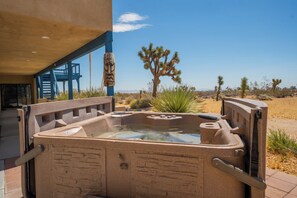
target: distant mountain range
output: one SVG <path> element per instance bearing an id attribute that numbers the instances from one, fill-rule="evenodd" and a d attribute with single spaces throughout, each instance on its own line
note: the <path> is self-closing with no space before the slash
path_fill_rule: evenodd
<path id="1" fill-rule="evenodd" d="M 139 93 L 140 90 L 115 90 L 115 93 L 119 92 L 120 93 Z"/>
<path id="2" fill-rule="evenodd" d="M 115 90 L 115 93 L 119 92 L 120 93 L 139 93 L 140 90 Z M 195 90 L 198 91 L 213 91 L 213 90 L 205 88 L 204 90 L 203 88 L 201 89 Z"/>

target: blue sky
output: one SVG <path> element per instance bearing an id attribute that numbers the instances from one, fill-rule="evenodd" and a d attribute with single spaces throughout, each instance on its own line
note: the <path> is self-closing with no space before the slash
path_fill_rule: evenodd
<path id="1" fill-rule="evenodd" d="M 143 68 L 143 64 L 137 55 L 142 46 L 147 46 L 151 42 L 155 45 L 161 45 L 173 52 L 178 51 L 181 62 L 176 66 L 183 71 L 181 77 L 183 83 L 194 86 L 199 90 L 204 89 L 212 89 L 216 84 L 218 75 L 223 75 L 225 82 L 223 88 L 239 86 L 241 78 L 245 76 L 251 81 L 261 82 L 265 79 L 282 78 L 282 86 L 297 85 L 297 1 L 293 0 L 191 0 L 184 1 L 172 0 L 113 0 L 113 16 L 114 30 L 119 32 L 114 33 L 113 47 L 116 60 L 116 90 L 132 90 L 147 89 L 147 85 L 152 79 L 151 73 Z M 99 88 L 102 78 L 104 48 L 93 52 L 93 68 L 92 85 Z M 89 87 L 88 55 L 75 61 L 82 64 L 83 70 L 82 88 Z M 161 78 L 161 84 L 165 86 L 176 85 L 168 76 Z"/>

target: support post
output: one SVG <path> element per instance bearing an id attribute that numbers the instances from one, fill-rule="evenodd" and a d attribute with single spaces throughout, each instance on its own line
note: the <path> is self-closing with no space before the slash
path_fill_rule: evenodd
<path id="1" fill-rule="evenodd" d="M 105 44 L 105 52 L 108 52 L 106 53 L 110 52 L 110 54 L 113 50 L 112 49 L 112 31 L 111 33 L 110 31 L 106 33 Z M 107 95 L 110 96 L 114 96 L 114 87 L 112 86 L 107 86 Z"/>
<path id="2" fill-rule="evenodd" d="M 50 71 L 50 82 L 51 96 L 51 100 L 54 100 L 55 94 L 55 86 L 54 73 L 53 69 L 51 70 Z"/>
<path id="3" fill-rule="evenodd" d="M 113 32 L 110 31 L 106 32 L 105 43 L 105 52 L 113 52 L 112 46 L 112 42 L 113 38 L 112 33 Z M 112 111 L 115 111 L 115 107 L 114 90 L 114 86 L 107 86 L 107 96 L 112 96 Z"/>
<path id="4" fill-rule="evenodd" d="M 43 99 L 43 74 L 41 74 L 40 79 L 40 98 Z"/>
<path id="5" fill-rule="evenodd" d="M 38 88 L 39 90 L 40 88 L 40 76 L 39 75 L 35 77 L 35 82 L 36 80 L 35 84 L 36 82 L 36 89 L 35 92 L 36 90 L 36 95 L 37 101 L 40 97 Z"/>
<path id="6" fill-rule="evenodd" d="M 73 99 L 73 84 L 72 79 L 73 75 L 72 72 L 73 74 L 72 69 L 72 65 L 71 61 L 69 61 L 67 62 L 68 72 L 68 99 L 71 100 Z"/>
<path id="7" fill-rule="evenodd" d="M 80 83 L 79 79 L 80 78 L 76 79 L 77 83 L 78 91 L 80 94 Z M 91 89 L 90 88 L 90 90 L 91 90 Z"/>
<path id="8" fill-rule="evenodd" d="M 90 73 L 89 71 L 90 77 L 89 88 L 91 92 L 92 86 L 92 54 L 90 51 L 89 56 L 89 65 Z"/>
<path id="9" fill-rule="evenodd" d="M 113 36 L 111 31 L 107 31 L 109 32 L 106 32 L 105 39 L 105 52 L 113 52 L 112 46 Z"/>
<path id="10" fill-rule="evenodd" d="M 65 81 L 63 81 L 63 93 L 65 93 Z"/>
<path id="11" fill-rule="evenodd" d="M 114 96 L 114 87 L 112 86 L 108 86 L 107 89 L 107 96 Z"/>

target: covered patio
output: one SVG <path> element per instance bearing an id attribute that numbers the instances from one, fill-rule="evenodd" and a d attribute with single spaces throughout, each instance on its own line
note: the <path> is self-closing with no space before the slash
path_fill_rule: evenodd
<path id="1" fill-rule="evenodd" d="M 56 93 L 56 88 L 55 83 L 57 77 L 53 75 L 53 69 L 64 65 L 68 68 L 65 72 L 68 81 L 69 99 L 73 99 L 73 85 L 72 81 L 77 79 L 75 75 L 77 72 L 73 66 L 73 60 L 74 60 L 99 48 L 105 47 L 105 52 L 112 52 L 112 2 L 107 0 L 79 1 L 81 0 L 67 1 L 57 1 L 54 3 L 48 0 L 42 1 L 30 0 L 25 2 L 20 0 L 16 0 L 10 1 L 0 0 L 0 22 L 1 26 L 0 37 L 1 46 L 0 49 L 0 85 L 16 84 L 14 85 L 24 84 L 29 85 L 30 93 L 30 98 L 28 104 L 35 103 L 44 96 L 41 76 L 48 72 L 50 85 L 49 89 L 52 100 Z M 5 93 L 3 88 L 1 92 L 1 105 L 4 105 Z M 108 94 L 113 95 L 113 87 L 108 87 Z"/>
<path id="2" fill-rule="evenodd" d="M 61 76 L 54 75 L 54 69 L 62 66 L 66 66 L 63 72 L 63 80 L 67 81 L 68 98 L 73 100 L 73 82 L 79 78 L 77 67 L 74 60 L 95 50 L 101 48 L 107 53 L 112 53 L 112 1 L 108 0 L 93 0 L 89 1 L 73 0 L 69 1 L 33 0 L 21 1 L 23 0 L 0 0 L 0 27 L 1 25 L 0 37 L 0 123 L 0 197 L 22 197 L 20 181 L 20 172 L 19 167 L 14 168 L 14 159 L 19 156 L 18 121 L 16 108 L 25 105 L 37 103 L 41 99 L 47 97 L 51 99 L 55 98 L 57 94 L 56 84 Z M 48 74 L 48 96 L 46 96 L 43 79 L 43 77 Z M 106 86 L 108 96 L 114 96 L 113 86 Z"/>

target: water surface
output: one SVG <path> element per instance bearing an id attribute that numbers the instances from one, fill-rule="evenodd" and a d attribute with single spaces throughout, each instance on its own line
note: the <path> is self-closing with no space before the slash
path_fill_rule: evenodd
<path id="1" fill-rule="evenodd" d="M 141 126 L 118 126 L 111 128 L 109 132 L 105 132 L 96 137 L 100 138 L 121 139 L 128 140 L 145 141 L 168 142 L 182 143 L 191 144 L 200 144 L 200 135 L 198 130 L 182 128 L 177 127 L 164 129 L 159 129 Z"/>

